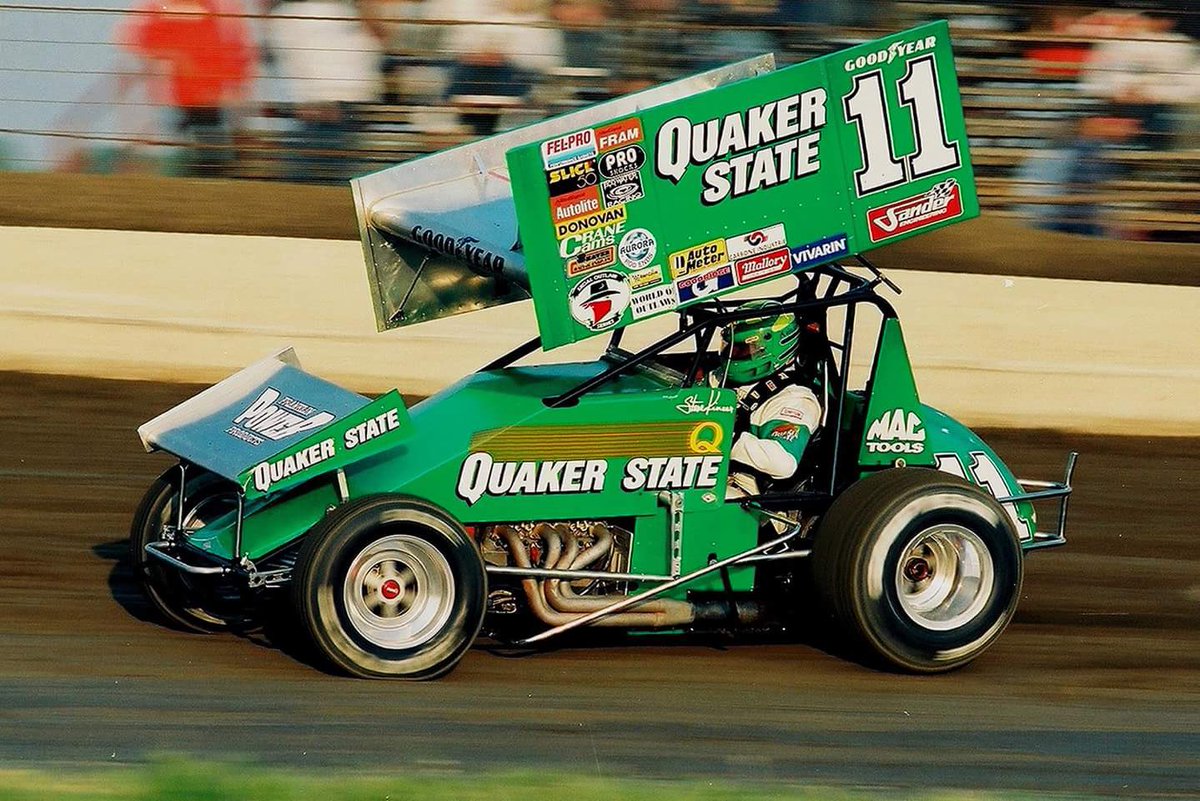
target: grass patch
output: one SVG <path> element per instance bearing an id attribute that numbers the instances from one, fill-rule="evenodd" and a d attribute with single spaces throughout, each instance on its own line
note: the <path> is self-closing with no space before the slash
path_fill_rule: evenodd
<path id="1" fill-rule="evenodd" d="M 582 775 L 484 772 L 472 775 L 441 775 L 433 773 L 371 774 L 264 768 L 248 764 L 202 762 L 178 758 L 162 758 L 144 766 L 91 768 L 77 771 L 0 770 L 0 801 L 281 801 L 528 801 L 550 797 L 582 801 L 837 801 L 1021 801 L 1028 799 L 1066 799 L 1063 795 L 957 792 L 864 791 L 712 781 L 667 781 L 595 778 Z"/>

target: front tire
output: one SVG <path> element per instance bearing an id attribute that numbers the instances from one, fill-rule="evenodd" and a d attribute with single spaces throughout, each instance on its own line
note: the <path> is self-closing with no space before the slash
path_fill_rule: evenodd
<path id="1" fill-rule="evenodd" d="M 899 468 L 871 475 L 847 489 L 834 503 L 818 529 L 813 554 L 814 579 L 823 606 L 855 650 L 890 667 L 918 673 L 938 673 L 961 667 L 979 656 L 1002 633 L 1016 610 L 1022 578 L 1022 555 L 1015 529 L 999 503 L 980 489 L 954 476 L 922 468 Z"/>
<path id="2" fill-rule="evenodd" d="M 465 654 L 481 629 L 487 593 L 486 578 L 479 551 L 462 526 L 438 507 L 411 497 L 381 495 L 354 501 L 332 512 L 307 536 L 299 554 L 293 584 L 293 600 L 301 620 L 317 649 L 338 669 L 360 678 L 434 679 L 450 671 Z"/>

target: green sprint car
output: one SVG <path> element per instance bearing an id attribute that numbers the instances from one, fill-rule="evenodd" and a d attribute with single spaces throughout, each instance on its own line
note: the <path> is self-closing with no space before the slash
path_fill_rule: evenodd
<path id="1" fill-rule="evenodd" d="M 1063 482 L 1021 482 L 975 433 L 919 399 L 899 319 L 883 292 L 896 289 L 861 254 L 871 248 L 977 216 L 978 208 L 946 25 L 935 23 L 777 71 L 770 56 L 749 60 L 387 169 L 352 182 L 375 313 L 380 330 L 532 299 L 540 335 L 410 409 L 395 390 L 372 401 L 305 373 L 290 350 L 260 361 L 140 427 L 143 444 L 179 459 L 147 492 L 131 525 L 132 562 L 151 603 L 175 625 L 198 631 L 221 631 L 252 619 L 262 599 L 283 595 L 320 656 L 339 671 L 362 677 L 430 679 L 452 670 L 481 632 L 526 647 L 584 626 L 670 633 L 711 628 L 769 630 L 808 613 L 829 621 L 866 660 L 915 673 L 950 670 L 974 659 L 1001 634 L 1018 604 L 1024 553 L 1063 543 L 1073 455 Z M 817 415 L 787 475 L 758 475 L 747 492 L 735 445 L 750 424 L 743 394 L 723 380 L 722 365 L 781 326 L 726 345 L 729 330 L 764 319 L 765 307 L 783 326 L 799 320 Z M 527 365 L 528 356 L 605 334 L 608 346 L 590 362 Z M 1056 525 L 1039 531 L 1032 503 L 1056 502 Z M 653 333 L 650 345 L 622 346 L 628 325 Z M 780 442 L 797 434 L 786 426 L 771 429 Z"/>

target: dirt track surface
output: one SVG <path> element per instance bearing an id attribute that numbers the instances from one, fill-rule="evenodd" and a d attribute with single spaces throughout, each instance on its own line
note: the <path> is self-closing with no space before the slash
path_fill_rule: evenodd
<path id="1" fill-rule="evenodd" d="M 0 374 L 0 765 L 137 762 L 163 750 L 315 768 L 328 765 L 456 770 L 552 767 L 605 776 L 720 777 L 798 783 L 919 788 L 981 787 L 1200 797 L 1200 550 L 1195 512 L 1200 491 L 1200 440 L 1069 439 L 1047 432 L 984 432 L 1000 454 L 1024 476 L 1056 477 L 1069 447 L 1082 451 L 1068 547 L 1031 556 L 1018 618 L 993 649 L 971 667 L 945 677 L 921 678 L 878 673 L 830 655 L 810 644 L 731 644 L 697 641 L 618 647 L 573 646 L 518 659 L 476 648 L 447 680 L 417 685 L 358 681 L 325 675 L 260 636 L 186 636 L 148 619 L 124 561 L 124 537 L 136 499 L 166 462 L 141 453 L 134 427 L 194 392 L 194 387 Z"/>

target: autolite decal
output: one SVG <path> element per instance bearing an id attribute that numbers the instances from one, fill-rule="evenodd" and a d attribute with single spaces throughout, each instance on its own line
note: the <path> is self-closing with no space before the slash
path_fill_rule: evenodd
<path id="1" fill-rule="evenodd" d="M 787 273 L 790 269 L 789 251 L 785 246 L 777 250 L 752 257 L 735 263 L 735 279 L 738 284 L 744 285 L 762 280 L 770 277 Z"/>
<path id="2" fill-rule="evenodd" d="M 785 226 L 781 223 L 769 226 L 726 239 L 728 256 L 731 261 L 736 261 L 783 247 L 787 244 Z"/>
<path id="3" fill-rule="evenodd" d="M 541 150 L 544 166 L 548 170 L 567 164 L 571 164 L 596 155 L 596 140 L 593 130 L 585 129 L 542 142 Z"/>
<path id="4" fill-rule="evenodd" d="M 868 211 L 867 216 L 869 236 L 872 242 L 878 242 L 954 218 L 963 212 L 958 182 L 952 178 L 935 185 L 924 193 Z"/>
<path id="5" fill-rule="evenodd" d="M 694 123 L 682 116 L 670 119 L 657 130 L 655 144 L 655 173 L 678 184 L 692 166 L 703 166 L 700 201 L 705 205 L 713 205 L 818 172 L 820 168 L 819 150 L 820 130 L 826 123 L 826 90 L 821 86 L 717 118 Z"/>
<path id="6" fill-rule="evenodd" d="M 557 223 L 586 214 L 597 211 L 601 208 L 600 193 L 597 187 L 591 186 L 551 199 L 550 204 L 553 220 Z"/>
<path id="7" fill-rule="evenodd" d="M 225 432 L 252 445 L 261 445 L 265 438 L 277 441 L 324 426 L 334 420 L 335 415 L 327 411 L 320 411 L 296 399 L 282 395 L 278 390 L 268 387 L 244 410 L 233 421 L 233 425 Z"/>
<path id="8" fill-rule="evenodd" d="M 591 493 L 604 492 L 609 464 L 601 459 L 546 461 L 498 462 L 487 452 L 471 453 L 464 461 L 456 485 L 456 494 L 469 505 L 473 505 L 486 495 L 494 497 Z M 626 461 L 620 487 L 629 492 L 710 488 L 716 486 L 724 456 L 717 453 L 700 456 L 636 457 Z"/>
<path id="9" fill-rule="evenodd" d="M 641 122 L 635 117 L 595 129 L 596 141 L 600 151 L 606 151 L 641 141 L 643 137 Z"/>

